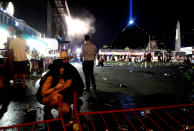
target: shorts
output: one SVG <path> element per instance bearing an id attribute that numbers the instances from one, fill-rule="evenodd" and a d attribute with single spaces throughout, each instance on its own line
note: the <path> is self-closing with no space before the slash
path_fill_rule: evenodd
<path id="1" fill-rule="evenodd" d="M 35 62 L 34 63 L 39 61 L 36 59 L 31 59 L 31 62 Z"/>
<path id="2" fill-rule="evenodd" d="M 14 71 L 12 71 L 16 74 L 20 73 L 21 72 L 23 74 L 27 74 L 28 67 L 27 66 L 27 61 L 16 61 L 18 62 L 14 61 Z"/>

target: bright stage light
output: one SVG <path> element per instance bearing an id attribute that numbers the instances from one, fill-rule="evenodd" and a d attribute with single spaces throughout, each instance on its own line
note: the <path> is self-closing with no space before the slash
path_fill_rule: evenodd
<path id="1" fill-rule="evenodd" d="M 81 49 L 79 48 L 77 48 L 76 51 L 76 53 L 80 54 L 81 53 Z"/>
<path id="2" fill-rule="evenodd" d="M 81 18 L 74 18 L 67 16 L 65 16 L 66 24 L 67 24 L 68 34 L 70 37 L 79 36 L 84 34 L 88 34 L 90 32 L 94 32 L 95 30 L 93 26 L 91 25 L 93 25 L 93 21 L 91 19 L 87 18 L 79 19 Z"/>

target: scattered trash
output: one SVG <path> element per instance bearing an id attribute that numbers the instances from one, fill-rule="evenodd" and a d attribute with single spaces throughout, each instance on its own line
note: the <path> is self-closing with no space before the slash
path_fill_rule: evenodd
<path id="1" fill-rule="evenodd" d="M 165 73 L 164 72 L 164 76 L 169 77 L 171 77 L 171 74 Z"/>
<path id="2" fill-rule="evenodd" d="M 180 66 L 179 65 L 179 69 L 184 69 L 184 67 Z"/>
<path id="3" fill-rule="evenodd" d="M 145 114 L 144 111 L 140 111 L 140 113 L 144 118 Z"/>
<path id="4" fill-rule="evenodd" d="M 113 105 L 106 103 L 104 103 L 104 105 L 109 106 L 111 106 L 112 108 Z"/>
<path id="5" fill-rule="evenodd" d="M 103 77 L 103 80 L 107 80 L 107 78 L 105 77 Z"/>
<path id="6" fill-rule="evenodd" d="M 79 131 L 79 127 L 78 123 L 74 123 L 73 126 L 74 131 Z"/>
<path id="7" fill-rule="evenodd" d="M 139 131 L 144 131 L 146 129 L 142 126 L 140 126 L 139 129 Z"/>
<path id="8" fill-rule="evenodd" d="M 121 127 L 123 128 L 118 127 L 118 129 L 123 131 L 127 131 L 130 130 L 126 127 Z"/>
<path id="9" fill-rule="evenodd" d="M 143 110 L 145 111 L 140 111 L 140 114 L 144 117 L 146 118 L 145 112 L 147 114 L 149 114 L 151 113 L 150 110 Z"/>
<path id="10" fill-rule="evenodd" d="M 183 129 L 186 130 L 190 130 L 190 126 L 188 125 L 183 125 Z"/>
<path id="11" fill-rule="evenodd" d="M 121 63 L 118 64 L 121 66 L 123 66 L 123 64 Z"/>
<path id="12" fill-rule="evenodd" d="M 13 80 L 10 80 L 10 84 L 13 84 Z"/>
<path id="13" fill-rule="evenodd" d="M 59 117 L 59 113 L 56 109 L 52 109 L 51 112 L 54 117 L 54 118 L 58 118 Z"/>
<path id="14" fill-rule="evenodd" d="M 116 103 L 116 100 L 110 100 L 111 103 Z"/>
<path id="15" fill-rule="evenodd" d="M 189 109 L 185 108 L 182 108 L 182 111 L 189 112 Z"/>
<path id="16" fill-rule="evenodd" d="M 118 85 L 122 88 L 127 88 L 127 85 L 123 84 Z"/>
<path id="17" fill-rule="evenodd" d="M 150 114 L 151 113 L 150 110 L 145 110 L 146 114 Z"/>

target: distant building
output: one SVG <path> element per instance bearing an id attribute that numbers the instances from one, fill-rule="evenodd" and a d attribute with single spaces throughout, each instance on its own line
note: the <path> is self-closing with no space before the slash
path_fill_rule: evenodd
<path id="1" fill-rule="evenodd" d="M 112 44 L 112 48 L 115 49 L 124 49 L 125 47 L 129 47 L 131 49 L 146 49 L 147 45 L 149 41 L 149 36 L 145 31 L 141 30 L 138 26 L 134 25 L 135 26 L 127 26 L 116 38 L 113 42 Z"/>

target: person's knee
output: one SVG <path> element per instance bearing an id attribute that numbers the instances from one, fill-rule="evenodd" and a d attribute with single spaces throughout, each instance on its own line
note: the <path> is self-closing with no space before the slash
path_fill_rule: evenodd
<path id="1" fill-rule="evenodd" d="M 71 111 L 70 110 L 69 104 L 68 104 L 64 102 L 63 102 L 59 108 L 59 111 L 64 112 L 62 113 L 67 114 Z"/>
<path id="2" fill-rule="evenodd" d="M 60 94 L 55 94 L 57 95 L 53 96 L 53 98 L 56 102 L 61 101 L 63 100 L 63 96 Z"/>

